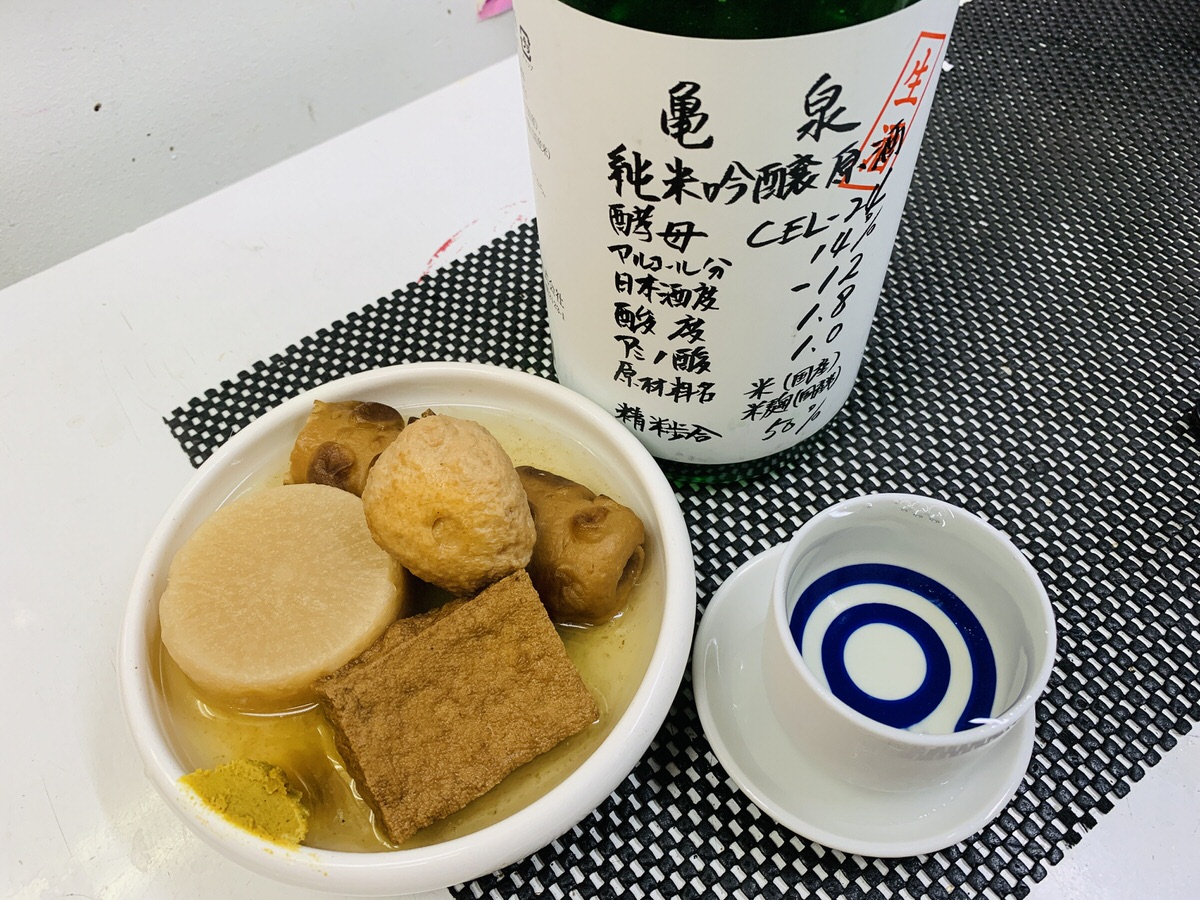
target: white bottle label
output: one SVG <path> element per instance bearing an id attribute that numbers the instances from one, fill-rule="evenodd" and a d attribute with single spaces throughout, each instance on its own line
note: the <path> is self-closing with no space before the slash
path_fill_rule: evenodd
<path id="1" fill-rule="evenodd" d="M 518 0 L 516 6 L 521 65 L 549 319 L 557 377 L 622 420 L 657 457 L 684 462 L 721 463 L 755 459 L 787 448 L 822 428 L 845 402 L 857 376 L 959 0 L 925 0 L 884 18 L 831 32 L 780 39 L 714 40 L 663 35 L 607 23 L 552 0 Z"/>

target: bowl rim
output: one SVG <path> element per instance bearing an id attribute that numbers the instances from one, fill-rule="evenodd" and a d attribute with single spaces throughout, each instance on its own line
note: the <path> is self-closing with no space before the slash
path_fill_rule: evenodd
<path id="1" fill-rule="evenodd" d="M 646 448 L 619 422 L 595 403 L 548 379 L 516 369 L 471 362 L 411 362 L 337 378 L 283 401 L 236 432 L 203 463 L 168 507 L 147 544 L 136 570 L 121 627 L 118 656 L 119 690 L 124 716 L 149 780 L 184 822 L 210 845 L 256 872 L 291 884 L 358 895 L 419 892 L 458 884 L 487 874 L 531 854 L 567 832 L 603 802 L 637 765 L 664 721 L 678 691 L 690 653 L 696 615 L 696 583 L 691 541 L 675 492 Z M 313 399 L 349 399 L 355 391 L 417 384 L 437 378 L 439 391 L 462 394 L 464 406 L 473 401 L 503 405 L 503 393 L 515 391 L 527 396 L 529 403 L 578 416 L 579 426 L 599 433 L 629 465 L 631 478 L 646 495 L 647 509 L 656 519 L 663 556 L 663 605 L 661 626 L 643 678 L 624 712 L 595 751 L 557 786 L 517 812 L 478 831 L 434 845 L 398 851 L 362 852 L 282 847 L 244 831 L 207 808 L 177 782 L 184 771 L 169 745 L 155 707 L 149 636 L 157 621 L 158 598 L 152 589 L 182 521 L 208 485 L 280 423 L 310 409 Z"/>

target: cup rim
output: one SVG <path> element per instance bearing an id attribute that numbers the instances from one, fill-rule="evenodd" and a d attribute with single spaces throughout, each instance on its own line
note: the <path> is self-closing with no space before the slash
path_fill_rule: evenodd
<path id="1" fill-rule="evenodd" d="M 817 697 L 857 727 L 875 737 L 918 749 L 964 748 L 990 741 L 1004 733 L 1031 711 L 1047 684 L 1056 660 L 1057 638 L 1054 611 L 1044 587 L 1033 566 L 1005 534 L 975 514 L 948 502 L 929 496 L 889 492 L 868 494 L 847 498 L 820 511 L 804 523 L 787 543 L 773 579 L 769 612 L 770 626 L 785 636 L 789 631 L 786 608 L 788 600 L 787 578 L 797 558 L 809 548 L 811 539 L 826 523 L 854 509 L 908 501 L 933 505 L 952 514 L 957 523 L 985 537 L 1000 554 L 1015 563 L 1027 589 L 1035 599 L 1046 624 L 1045 651 L 1041 666 L 1030 677 L 1026 691 L 999 716 L 967 730 L 948 734 L 925 734 L 881 723 L 856 710 L 837 697 L 812 674 L 792 639 L 780 641 L 795 671 Z"/>

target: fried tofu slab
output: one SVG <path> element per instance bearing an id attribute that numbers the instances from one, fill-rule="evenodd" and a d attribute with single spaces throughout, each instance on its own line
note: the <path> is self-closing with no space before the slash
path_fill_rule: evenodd
<path id="1" fill-rule="evenodd" d="M 568 656 L 525 570 L 520 570 L 465 601 L 457 601 L 425 615 L 397 621 L 372 648 L 315 685 L 344 761 L 390 842 L 401 844 L 420 829 L 460 809 L 502 781 L 511 772 L 597 720 L 598 708 Z"/>

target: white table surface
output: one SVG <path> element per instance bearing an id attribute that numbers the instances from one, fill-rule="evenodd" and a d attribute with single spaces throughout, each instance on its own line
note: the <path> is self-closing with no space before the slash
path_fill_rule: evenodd
<path id="1" fill-rule="evenodd" d="M 326 325 L 534 217 L 517 68 L 510 59 L 1 292 L 0 297 L 0 567 L 4 580 L 0 667 L 7 732 L 0 753 L 0 894 L 21 898 L 324 898 L 274 884 L 227 861 L 190 834 L 151 789 L 122 720 L 116 678 L 117 635 L 133 573 L 150 531 L 193 470 L 162 419 L 194 396 Z M 1193 731 L 1030 892 L 1033 900 L 1200 897 L 1200 740 Z"/>

